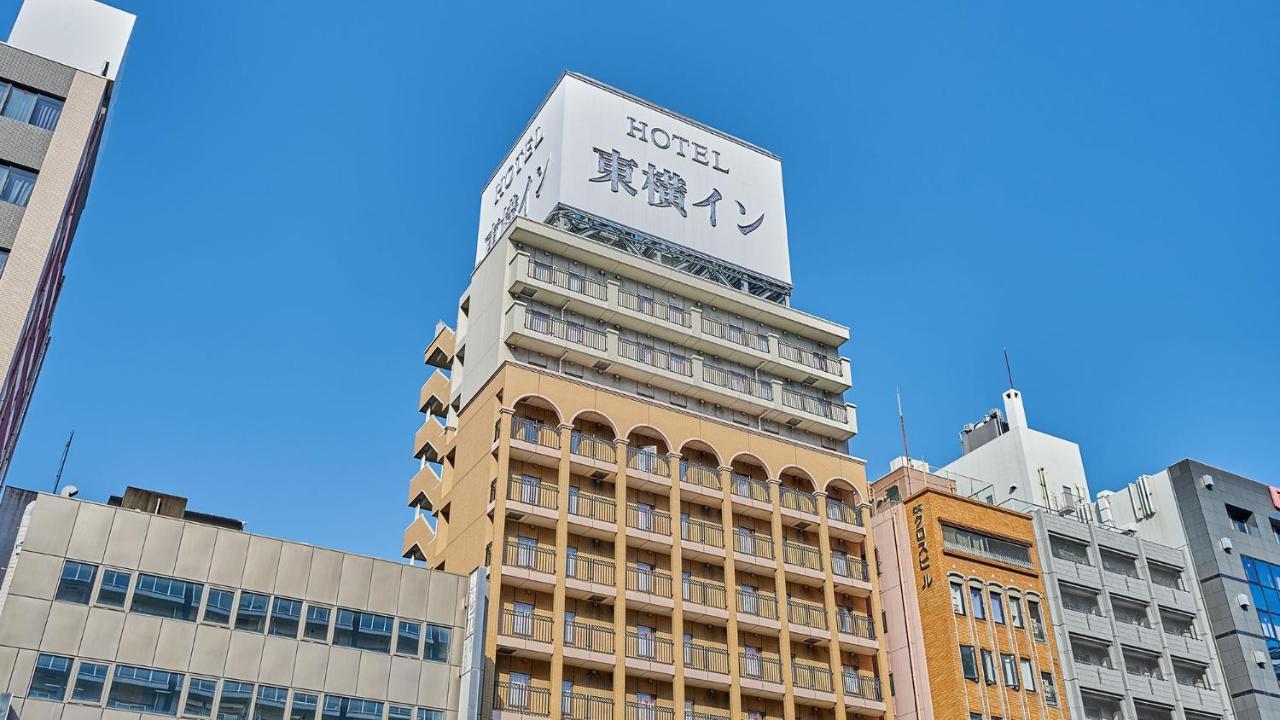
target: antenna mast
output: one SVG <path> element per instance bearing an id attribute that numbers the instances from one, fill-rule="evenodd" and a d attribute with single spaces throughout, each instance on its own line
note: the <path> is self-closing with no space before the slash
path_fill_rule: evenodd
<path id="1" fill-rule="evenodd" d="M 1004 350 L 1004 357 L 1009 384 L 1010 389 L 1015 388 L 1012 375 L 1007 346 Z"/>
<path id="2" fill-rule="evenodd" d="M 895 391 L 897 399 L 898 411 L 903 448 L 904 457 L 906 468 L 906 473 L 909 482 L 910 478 L 911 462 L 908 448 L 907 435 L 905 428 L 905 422 L 900 390 L 895 387 Z"/>
<path id="3" fill-rule="evenodd" d="M 70 434 L 64 449 L 56 476 L 53 488 L 53 493 L 57 494 L 65 465 L 74 436 L 74 428 Z"/>

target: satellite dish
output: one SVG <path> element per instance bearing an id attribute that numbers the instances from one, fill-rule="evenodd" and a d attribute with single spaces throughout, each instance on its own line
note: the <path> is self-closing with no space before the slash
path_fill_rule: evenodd
<path id="1" fill-rule="evenodd" d="M 59 494 L 63 497 L 72 498 L 78 495 L 79 491 L 78 487 L 72 485 L 68 485 L 62 489 Z"/>

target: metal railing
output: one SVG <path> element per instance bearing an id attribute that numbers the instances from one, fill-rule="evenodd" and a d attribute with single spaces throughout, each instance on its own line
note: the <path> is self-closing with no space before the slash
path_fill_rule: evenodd
<path id="1" fill-rule="evenodd" d="M 739 655 L 739 665 L 741 678 L 773 683 L 781 683 L 781 665 L 780 658 L 742 651 Z"/>
<path id="2" fill-rule="evenodd" d="M 862 559 L 853 557 L 846 554 L 833 552 L 831 557 L 832 571 L 837 576 L 857 580 L 865 581 L 869 580 L 866 563 Z"/>
<path id="3" fill-rule="evenodd" d="M 629 447 L 627 453 L 627 467 L 639 471 L 670 477 L 670 464 L 667 457 L 652 450 L 634 447 Z"/>
<path id="4" fill-rule="evenodd" d="M 737 592 L 737 608 L 738 612 L 767 619 L 778 619 L 777 596 L 756 591 L 745 591 L 740 588 Z"/>
<path id="5" fill-rule="evenodd" d="M 767 503 L 771 502 L 768 482 L 749 477 L 735 472 L 731 473 L 730 482 L 731 493 L 736 496 Z"/>
<path id="6" fill-rule="evenodd" d="M 734 541 L 734 548 L 737 553 L 770 560 L 775 558 L 773 539 L 769 536 L 742 528 L 738 528 L 733 531 Z"/>
<path id="7" fill-rule="evenodd" d="M 679 465 L 680 481 L 716 490 L 721 488 L 720 478 L 718 469 L 712 467 L 699 464 L 681 458 Z"/>
<path id="8" fill-rule="evenodd" d="M 555 551 L 550 548 L 534 545 L 508 541 L 505 546 L 504 551 L 503 564 L 528 569 L 550 574 L 555 572 Z"/>
<path id="9" fill-rule="evenodd" d="M 783 485 L 779 485 L 779 500 L 782 507 L 804 513 L 817 514 L 817 498 L 813 494 Z"/>
<path id="10" fill-rule="evenodd" d="M 763 335 L 743 328 L 739 326 L 730 324 L 703 315 L 702 320 L 702 330 L 706 333 L 726 341 L 763 352 L 769 352 L 769 340 L 767 335 Z"/>
<path id="11" fill-rule="evenodd" d="M 619 305 L 624 308 L 670 322 L 685 327 L 691 327 L 691 318 L 689 313 L 683 308 L 661 301 L 641 296 L 626 290 L 620 289 L 618 293 Z"/>
<path id="12" fill-rule="evenodd" d="M 783 388 L 782 399 L 784 405 L 813 415 L 824 417 L 837 422 L 846 423 L 848 414 L 846 406 L 792 390 L 787 388 Z"/>
<path id="13" fill-rule="evenodd" d="M 811 664 L 798 662 L 792 662 L 792 668 L 793 682 L 795 686 L 820 692 L 834 692 L 833 683 L 833 677 L 831 669 Z"/>
<path id="14" fill-rule="evenodd" d="M 845 608 L 837 608 L 837 623 L 839 632 L 855 636 L 874 640 L 876 636 L 874 621 L 868 616 L 857 614 Z"/>
<path id="15" fill-rule="evenodd" d="M 671 515 L 666 512 L 647 506 L 631 503 L 627 504 L 627 526 L 638 530 L 667 536 L 671 536 Z"/>
<path id="16" fill-rule="evenodd" d="M 616 503 L 612 498 L 571 490 L 568 495 L 568 511 L 570 515 L 606 522 L 616 522 Z"/>
<path id="17" fill-rule="evenodd" d="M 827 519 L 856 526 L 864 526 L 862 508 L 844 503 L 829 497 L 825 500 Z"/>
<path id="18" fill-rule="evenodd" d="M 668 664 L 673 662 L 672 653 L 673 642 L 669 639 L 650 634 L 644 635 L 634 632 L 627 632 L 626 637 L 626 656 Z"/>
<path id="19" fill-rule="evenodd" d="M 683 541 L 699 543 L 720 548 L 724 548 L 724 531 L 722 526 L 692 518 L 681 518 L 681 537 Z"/>
<path id="20" fill-rule="evenodd" d="M 690 578 L 682 578 L 682 598 L 684 602 L 722 609 L 726 609 L 726 589 L 724 585 L 717 583 Z"/>
<path id="21" fill-rule="evenodd" d="M 582 693 L 571 692 L 562 694 L 562 703 L 561 716 L 567 720 L 613 720 L 613 699 Z"/>
<path id="22" fill-rule="evenodd" d="M 546 688 L 535 687 L 525 683 L 515 683 L 504 681 L 500 681 L 495 684 L 494 709 L 501 711 L 513 711 L 521 714 L 544 717 L 549 716 L 550 702 L 550 691 Z"/>
<path id="23" fill-rule="evenodd" d="M 613 562 L 590 557 L 575 553 L 567 556 L 566 575 L 571 578 L 585 582 L 607 585 L 614 585 L 615 567 Z"/>
<path id="24" fill-rule="evenodd" d="M 823 568 L 820 551 L 816 548 L 802 544 L 784 540 L 784 562 L 793 565 L 820 572 Z"/>
<path id="25" fill-rule="evenodd" d="M 579 648 L 607 654 L 613 654 L 615 633 L 612 627 L 574 619 L 566 622 L 564 642 L 565 646 Z"/>
<path id="26" fill-rule="evenodd" d="M 679 354 L 619 337 L 618 343 L 620 355 L 625 358 L 687 377 L 692 377 L 692 363 L 689 358 Z"/>
<path id="27" fill-rule="evenodd" d="M 576 273 L 569 272 L 542 262 L 531 260 L 528 265 L 528 277 L 538 281 L 554 285 L 558 287 L 601 300 L 607 299 L 607 284 Z"/>
<path id="28" fill-rule="evenodd" d="M 540 478 L 520 475 L 515 475 L 509 479 L 506 499 L 513 502 L 517 502 L 553 510 L 558 509 L 558 489 L 556 485 L 542 482 Z"/>
<path id="29" fill-rule="evenodd" d="M 730 720 L 729 715 L 721 715 L 721 714 L 687 710 L 684 716 L 684 720 Z"/>
<path id="30" fill-rule="evenodd" d="M 661 597 L 672 598 L 672 578 L 670 574 L 655 570 L 648 570 L 632 565 L 627 565 L 627 590 L 645 593 Z"/>
<path id="31" fill-rule="evenodd" d="M 499 635 L 523 638 L 540 642 L 551 643 L 553 636 L 553 621 L 550 616 L 531 612 L 523 612 L 509 607 L 501 609 Z"/>
<path id="32" fill-rule="evenodd" d="M 585 346 L 602 352 L 606 350 L 607 344 L 607 338 L 606 333 L 587 327 L 575 322 L 568 321 L 548 315 L 538 311 L 530 310 L 525 313 L 525 328 L 531 331 L 555 337 L 568 342 Z"/>
<path id="33" fill-rule="evenodd" d="M 626 720 L 673 720 L 674 714 L 672 708 L 660 706 L 650 703 L 643 703 L 631 701 L 627 701 L 626 706 Z"/>
<path id="34" fill-rule="evenodd" d="M 689 641 L 683 644 L 683 662 L 686 667 L 701 671 L 725 674 L 729 674 L 729 654 L 726 649 L 701 644 Z"/>
<path id="35" fill-rule="evenodd" d="M 844 671 L 843 676 L 844 694 L 860 698 L 878 701 L 882 700 L 880 678 L 851 671 Z"/>
<path id="36" fill-rule="evenodd" d="M 821 630 L 827 630 L 827 618 L 825 608 L 821 605 L 789 598 L 787 602 L 788 606 L 788 619 L 790 623 Z"/>
<path id="37" fill-rule="evenodd" d="M 772 400 L 772 384 L 758 380 L 737 372 L 727 370 L 703 363 L 703 380 L 712 384 L 766 400 Z"/>
<path id="38" fill-rule="evenodd" d="M 571 454 L 610 463 L 616 462 L 616 451 L 614 441 L 602 439 L 573 429 L 571 433 L 571 441 L 570 450 Z"/>
<path id="39" fill-rule="evenodd" d="M 511 438 L 549 448 L 556 449 L 560 448 L 559 433 L 557 429 L 539 421 L 518 416 L 512 416 L 511 423 Z"/>
<path id="40" fill-rule="evenodd" d="M 836 359 L 824 354 L 794 346 L 781 341 L 778 343 L 779 349 L 779 355 L 784 359 L 801 364 L 814 369 L 834 375 L 839 375 L 841 363 Z"/>

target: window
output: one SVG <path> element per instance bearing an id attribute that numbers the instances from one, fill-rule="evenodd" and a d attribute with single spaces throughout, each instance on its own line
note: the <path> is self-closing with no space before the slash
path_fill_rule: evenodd
<path id="1" fill-rule="evenodd" d="M 138 583 L 133 595 L 130 611 L 143 614 L 189 621 L 195 621 L 204 588 L 200 584 L 140 573 Z"/>
<path id="2" fill-rule="evenodd" d="M 72 700 L 81 702 L 96 703 L 100 702 L 103 689 L 106 681 L 108 669 L 108 665 L 81 661 L 76 674 L 76 680 L 72 692 Z"/>
<path id="3" fill-rule="evenodd" d="M 223 626 L 230 625 L 231 614 L 234 603 L 234 591 L 216 588 L 210 588 L 203 618 L 205 623 Z"/>
<path id="4" fill-rule="evenodd" d="M 388 716 L 389 720 L 412 720 L 413 716 L 413 712 L 411 708 L 402 706 L 397 706 L 393 705 L 388 708 Z"/>
<path id="5" fill-rule="evenodd" d="M 969 598 L 972 615 L 976 619 L 986 619 L 986 612 L 982 594 L 982 589 L 977 586 L 969 586 Z"/>
<path id="6" fill-rule="evenodd" d="M 447 627 L 427 624 L 425 634 L 425 641 L 423 659 L 439 662 L 448 662 L 451 629 Z"/>
<path id="7" fill-rule="evenodd" d="M 973 646 L 961 645 L 959 649 L 962 666 L 963 678 L 977 682 L 978 678 L 978 667 Z"/>
<path id="8" fill-rule="evenodd" d="M 98 604 L 114 607 L 123 608 L 131 581 L 131 573 L 110 569 L 105 569 L 97 600 Z"/>
<path id="9" fill-rule="evenodd" d="M 1005 686 L 1015 689 L 1019 688 L 1018 667 L 1016 659 L 1013 655 L 1007 654 L 1001 654 L 1001 664 Z"/>
<path id="10" fill-rule="evenodd" d="M 991 616 L 993 622 L 1000 624 L 1006 624 L 1003 600 L 1003 595 L 998 591 L 990 590 Z"/>
<path id="11" fill-rule="evenodd" d="M 344 609 L 338 609 L 332 644 L 385 653 L 391 652 L 392 618 L 367 612 L 361 612 Z"/>
<path id="12" fill-rule="evenodd" d="M 982 556 L 996 561 L 1027 568 L 1032 567 L 1029 546 L 958 528 L 943 523 L 943 534 L 944 546 L 949 549 Z"/>
<path id="13" fill-rule="evenodd" d="M 1113 551 L 1102 547 L 1099 552 L 1103 568 L 1108 571 L 1131 578 L 1140 578 L 1136 566 L 1136 558 L 1130 555 Z"/>
<path id="14" fill-rule="evenodd" d="M 56 600 L 80 604 L 88 604 L 98 566 L 66 560 L 55 595 Z"/>
<path id="15" fill-rule="evenodd" d="M 331 609 L 323 606 L 308 605 L 304 634 L 305 639 L 327 642 L 329 638 L 329 629 Z"/>
<path id="16" fill-rule="evenodd" d="M 430 708 L 418 708 L 416 720 L 444 720 L 444 711 L 442 710 Z"/>
<path id="17" fill-rule="evenodd" d="M 254 687 L 253 683 L 247 683 L 224 680 L 217 710 L 217 720 L 247 720 Z"/>
<path id="18" fill-rule="evenodd" d="M 4 268 L 7 264 L 10 254 L 10 250 L 6 249 L 0 249 L 0 276 L 2 276 Z"/>
<path id="19" fill-rule="evenodd" d="M 1030 692 L 1036 692 L 1035 672 L 1031 660 L 1026 658 L 1020 658 L 1019 663 L 1021 671 L 1021 679 L 1024 689 Z"/>
<path id="20" fill-rule="evenodd" d="M 1244 555 L 1241 560 L 1253 599 L 1253 604 L 1266 638 L 1266 643 L 1277 679 L 1280 679 L 1280 638 L 1277 634 L 1280 630 L 1280 565 L 1276 565 Z"/>
<path id="21" fill-rule="evenodd" d="M 1051 707 L 1058 707 L 1058 702 L 1056 687 L 1052 674 L 1047 672 L 1041 672 L 1041 684 L 1046 704 Z"/>
<path id="22" fill-rule="evenodd" d="M 7 83 L 0 82 L 0 100 L 3 104 L 3 109 L 0 114 L 17 121 L 34 125 L 43 129 L 52 131 L 56 127 L 63 105 L 62 101 L 52 97 L 17 87 Z"/>
<path id="23" fill-rule="evenodd" d="M 950 594 L 953 611 L 957 614 L 961 615 L 965 614 L 964 594 L 962 582 L 958 580 L 950 580 Z"/>
<path id="24" fill-rule="evenodd" d="M 37 658 L 27 697 L 59 701 L 63 701 L 70 678 L 71 659 L 66 657 L 44 654 L 40 654 Z"/>
<path id="25" fill-rule="evenodd" d="M 271 622 L 269 630 L 270 635 L 287 637 L 296 639 L 301 619 L 302 605 L 301 601 L 277 597 L 273 599 Z"/>
<path id="26" fill-rule="evenodd" d="M 983 716 L 979 713 L 975 712 L 971 712 L 969 715 L 969 720 L 983 720 Z"/>
<path id="27" fill-rule="evenodd" d="M 1040 611 L 1040 601 L 1027 598 L 1027 612 L 1033 636 L 1038 642 L 1046 642 L 1046 637 Z"/>
<path id="28" fill-rule="evenodd" d="M 397 643 L 397 647 L 396 652 L 417 657 L 419 648 L 421 632 L 421 625 L 418 623 L 401 620 L 398 622 Z"/>
<path id="29" fill-rule="evenodd" d="M 254 720 L 283 720 L 286 706 L 288 691 L 283 688 L 267 686 L 259 686 L 253 714 Z"/>
<path id="30" fill-rule="evenodd" d="M 175 715 L 177 711 L 177 702 L 183 682 L 183 674 L 122 665 L 118 665 L 115 670 L 106 706 L 110 708 L 128 711 L 170 715 Z"/>
<path id="31" fill-rule="evenodd" d="M 236 613 L 234 629 L 257 633 L 263 633 L 265 626 L 269 598 L 265 595 L 242 591 Z"/>
<path id="32" fill-rule="evenodd" d="M 186 701 L 183 712 L 184 715 L 199 718 L 210 718 L 212 714 L 217 686 L 216 680 L 203 678 L 192 677 L 189 681 Z"/>
<path id="33" fill-rule="evenodd" d="M 1229 505 L 1225 505 L 1226 512 L 1233 528 L 1238 532 L 1256 536 L 1260 536 L 1251 511 L 1228 504 Z"/>
<path id="34" fill-rule="evenodd" d="M 1024 628 L 1024 618 L 1022 610 L 1021 598 L 1017 597 L 1009 597 L 1009 616 L 1013 626 L 1016 628 Z"/>
<path id="35" fill-rule="evenodd" d="M 289 720 L 317 720 L 318 702 L 318 696 L 313 694 L 294 692 L 290 711 Z"/>
<path id="36" fill-rule="evenodd" d="M 23 207 L 27 205 L 37 177 L 35 173 L 12 166 L 0 164 L 0 201 L 6 202 Z"/>
<path id="37" fill-rule="evenodd" d="M 993 652 L 983 648 L 980 652 L 983 678 L 987 685 L 995 685 L 998 681 Z"/>
<path id="38" fill-rule="evenodd" d="M 329 695 L 325 695 L 322 715 L 322 720 L 381 720 L 382 714 L 382 703 L 373 701 Z"/>
<path id="39" fill-rule="evenodd" d="M 1153 583 L 1165 587 L 1173 589 L 1181 590 L 1185 589 L 1182 580 L 1182 573 L 1180 569 L 1155 562 L 1148 561 L 1148 568 L 1150 577 Z"/>

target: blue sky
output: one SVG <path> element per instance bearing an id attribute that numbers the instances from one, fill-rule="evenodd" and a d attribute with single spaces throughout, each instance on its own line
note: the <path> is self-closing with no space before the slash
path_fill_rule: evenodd
<path id="1" fill-rule="evenodd" d="M 851 446 L 876 478 L 901 449 L 893 390 L 902 390 L 912 453 L 940 466 L 959 454 L 958 430 L 997 404 L 1006 382 L 1000 349 L 1008 346 L 1033 426 L 1080 442 L 1093 489 L 1111 488 L 1188 456 L 1279 485 L 1273 458 L 1280 429 L 1280 292 L 1276 286 L 1280 167 L 1280 6 L 1273 3 L 1089 3 L 1044 7 L 986 3 L 844 5 L 820 14 L 799 5 L 752 10 L 736 3 L 565 4 L 119 2 L 139 16 L 106 149 L 69 264 L 49 355 L 10 477 L 11 483 L 48 490 L 68 431 L 77 431 L 65 477 L 94 500 L 134 483 L 187 495 L 198 509 L 243 517 L 255 531 L 395 557 L 411 512 L 404 506 L 419 387 L 429 374 L 420 359 L 438 318 L 450 320 L 471 266 L 479 197 L 484 182 L 562 69 L 574 69 L 769 148 L 783 158 L 796 307 L 848 325 L 861 432 Z M 17 2 L 3 0 L 4 23 L 16 14 Z"/>

